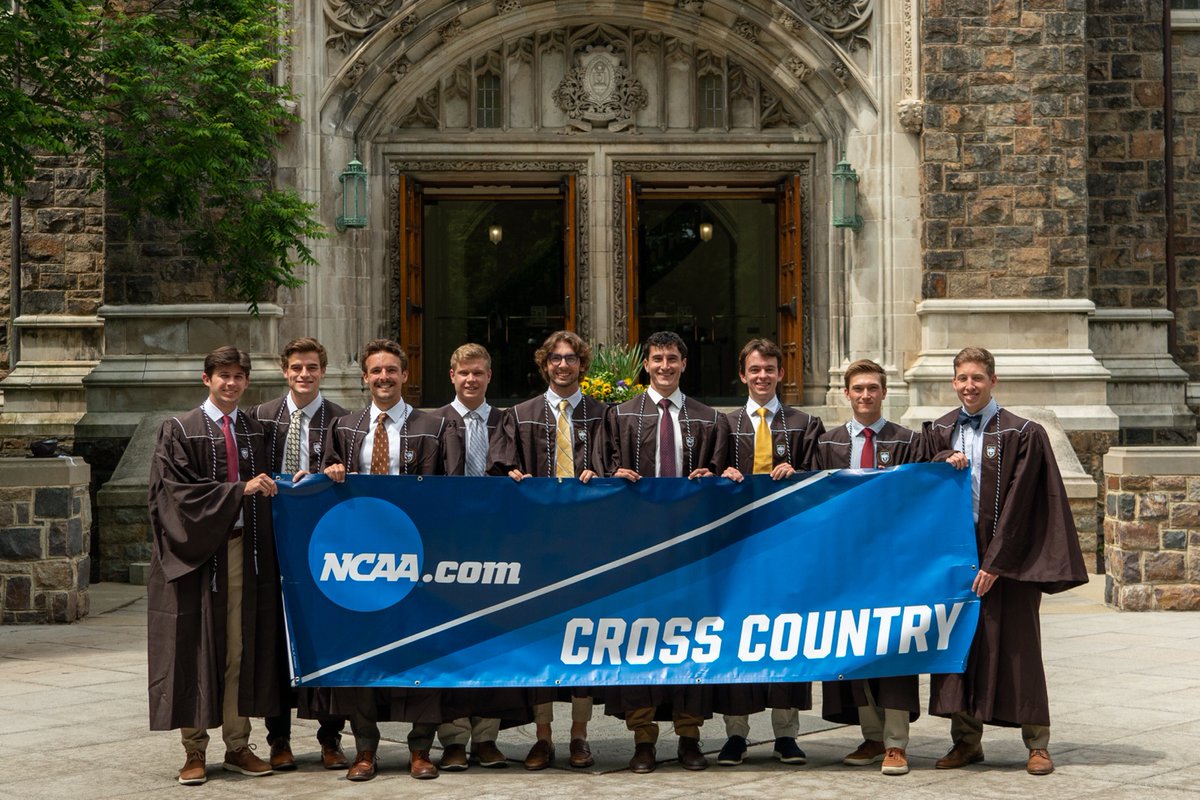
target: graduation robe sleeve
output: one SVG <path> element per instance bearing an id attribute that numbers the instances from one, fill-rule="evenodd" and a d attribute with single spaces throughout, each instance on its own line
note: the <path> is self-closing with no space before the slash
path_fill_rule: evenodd
<path id="1" fill-rule="evenodd" d="M 149 506 L 154 540 L 166 579 L 172 581 L 191 572 L 209 560 L 225 543 L 242 507 L 245 483 L 213 480 L 211 472 L 192 465 L 185 431 L 177 419 L 169 419 L 161 425 L 152 461 L 149 489 Z M 224 447 L 216 448 L 217 475 L 225 474 Z"/>

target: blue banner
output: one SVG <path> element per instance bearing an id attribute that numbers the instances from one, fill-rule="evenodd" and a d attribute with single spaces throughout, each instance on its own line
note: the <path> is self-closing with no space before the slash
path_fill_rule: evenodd
<path id="1" fill-rule="evenodd" d="M 944 464 L 915 464 L 882 471 L 848 470 L 806 473 L 778 482 L 761 475 L 737 484 L 724 479 L 574 480 L 350 475 L 342 485 L 316 475 L 294 485 L 282 481 L 273 505 L 294 684 L 315 686 L 411 686 L 446 687 L 605 685 L 809 681 L 962 671 L 978 618 L 978 601 L 970 590 L 977 564 L 969 474 Z"/>

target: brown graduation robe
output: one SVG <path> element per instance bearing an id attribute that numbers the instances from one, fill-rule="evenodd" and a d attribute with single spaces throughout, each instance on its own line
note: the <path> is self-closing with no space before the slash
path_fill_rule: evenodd
<path id="1" fill-rule="evenodd" d="M 429 413 L 447 420 L 448 426 L 442 438 L 447 442 L 454 438 L 454 446 L 446 448 L 449 460 L 446 464 L 446 475 L 465 475 L 466 463 L 466 422 L 451 403 Z M 505 411 L 491 405 L 486 423 L 489 446 L 495 441 Z M 485 474 L 488 466 L 485 462 Z"/>
<path id="2" fill-rule="evenodd" d="M 244 497 L 245 481 L 266 470 L 261 427 L 245 413 L 238 413 L 234 427 L 239 453 L 239 483 L 226 482 L 226 454 L 222 429 L 197 408 L 165 421 L 160 428 L 151 466 L 148 498 L 152 532 L 152 552 L 148 587 L 148 617 L 147 628 L 150 729 L 214 728 L 221 724 L 226 635 L 226 584 L 225 545 L 241 511 L 244 523 L 243 648 L 238 702 L 239 712 L 247 717 L 277 714 L 286 707 L 281 618 L 281 605 L 269 501 L 261 495 Z"/>
<path id="3" fill-rule="evenodd" d="M 931 676 L 930 713 L 943 716 L 962 711 L 994 725 L 1017 726 L 1023 724 L 1049 725 L 1049 705 L 1041 650 L 1039 612 L 1041 592 L 1055 593 L 1086 583 L 1088 579 L 1065 489 L 1045 431 L 1041 426 L 1001 408 L 984 428 L 977 539 L 981 568 L 1000 577 L 980 602 L 980 619 L 964 673 Z M 921 444 L 933 461 L 944 461 L 958 448 L 957 409 L 924 426 Z"/>
<path id="4" fill-rule="evenodd" d="M 646 477 L 654 475 L 657 449 L 659 410 L 645 393 L 609 409 L 605 422 L 605 437 L 607 474 L 613 474 L 618 468 L 629 468 Z M 677 715 L 691 715 L 707 719 L 713 715 L 713 686 L 692 684 L 664 686 L 619 686 L 605 688 L 602 693 L 606 714 L 623 718 L 627 712 L 654 707 L 656 720 L 670 721 Z M 713 458 L 720 413 L 685 395 L 680 417 L 681 451 L 680 472 L 686 474 L 697 468 L 716 468 Z"/>
<path id="5" fill-rule="evenodd" d="M 453 439 L 442 442 L 448 423 L 442 417 L 412 408 L 401 430 L 399 475 L 445 475 L 447 462 L 456 456 L 447 454 L 446 444 L 454 448 Z M 377 709 L 376 720 L 437 724 L 475 713 L 464 703 L 457 703 L 451 693 L 435 689 L 381 688 L 374 691 Z M 334 419 L 325 438 L 323 468 L 335 464 L 345 464 L 348 473 L 358 472 L 360 451 L 365 438 L 372 436 L 371 421 L 372 406 Z M 316 688 L 307 696 L 302 695 L 298 715 L 304 718 L 318 718 L 324 716 L 350 716 L 355 712 L 354 701 L 356 688 Z"/>
<path id="6" fill-rule="evenodd" d="M 490 440 L 488 473 L 494 475 L 506 475 L 515 468 L 535 477 L 554 477 L 553 457 L 556 438 L 556 419 L 543 393 L 523 402 L 505 411 L 496 436 Z M 576 477 L 588 468 L 601 476 L 609 474 L 605 469 L 603 437 L 603 426 L 606 409 L 605 404 L 585 395 L 572 414 L 572 452 Z"/>
<path id="7" fill-rule="evenodd" d="M 748 715 L 770 708 L 807 710 L 812 708 L 812 682 L 779 682 L 769 683 L 718 684 L 714 686 L 714 711 L 734 715 Z M 818 439 L 825 432 L 822 420 L 801 410 L 781 404 L 771 421 L 773 466 L 788 462 L 799 472 L 817 468 L 813 464 Z M 714 455 L 715 471 L 718 475 L 730 466 L 748 476 L 753 474 L 757 418 L 747 414 L 745 404 L 740 408 L 721 415 L 718 424 Z"/>
<path id="8" fill-rule="evenodd" d="M 867 705 L 866 687 L 868 683 L 876 705 L 882 708 L 909 711 L 911 721 L 915 721 L 920 715 L 919 678 L 915 675 L 835 682 L 827 681 L 822 684 L 822 717 L 827 720 L 845 724 L 860 724 L 858 708 Z M 886 423 L 874 440 L 876 468 L 881 469 L 922 461 L 920 434 L 891 422 Z M 852 443 L 848 424 L 839 426 L 821 436 L 817 447 L 814 468 L 821 469 L 845 469 L 851 466 Z"/>
<path id="9" fill-rule="evenodd" d="M 267 459 L 273 472 L 281 472 L 283 463 L 285 445 L 290 428 L 290 416 L 287 409 L 287 394 L 251 408 L 249 413 L 263 428 Z M 319 412 L 309 421 L 308 440 L 310 472 L 318 472 L 322 464 L 322 454 L 326 432 L 336 418 L 346 415 L 349 411 L 323 397 Z"/>

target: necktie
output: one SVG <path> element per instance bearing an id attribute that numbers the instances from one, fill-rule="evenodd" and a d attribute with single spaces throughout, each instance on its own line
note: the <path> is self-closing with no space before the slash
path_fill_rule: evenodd
<path id="1" fill-rule="evenodd" d="M 227 457 L 227 476 L 226 478 L 228 482 L 239 482 L 239 468 L 238 455 L 235 440 L 233 434 L 232 422 L 229 416 L 226 415 L 221 417 L 221 425 L 223 432 Z"/>
<path id="2" fill-rule="evenodd" d="M 772 436 L 766 420 L 767 409 L 761 407 L 755 412 L 759 418 L 756 428 L 753 473 L 758 474 L 769 474 L 773 468 L 772 443 Z"/>
<path id="3" fill-rule="evenodd" d="M 377 421 L 377 425 L 374 433 L 370 471 L 370 474 L 389 474 L 390 456 L 389 436 L 385 424 L 388 417 L 386 414 L 379 414 Z"/>
<path id="4" fill-rule="evenodd" d="M 557 421 L 556 434 L 555 461 L 555 477 L 562 478 L 574 477 L 574 464 L 572 450 L 571 427 L 567 417 L 570 402 L 566 399 L 561 399 L 558 405 L 559 412 Z"/>
<path id="5" fill-rule="evenodd" d="M 466 415 L 467 427 L 467 445 L 466 476 L 480 476 L 484 474 L 486 458 L 488 447 L 486 428 L 480 415 L 475 411 L 471 411 Z"/>
<path id="6" fill-rule="evenodd" d="M 870 428 L 864 428 L 862 432 L 865 441 L 864 442 L 860 460 L 860 468 L 869 469 L 875 468 L 875 455 L 873 441 L 874 431 Z"/>
<path id="7" fill-rule="evenodd" d="M 973 414 L 969 414 L 964 410 L 960 410 L 958 416 L 957 423 L 960 427 L 969 424 L 973 430 L 979 431 L 982 420 L 982 413 Z"/>
<path id="8" fill-rule="evenodd" d="M 664 397 L 658 404 L 661 409 L 661 413 L 659 429 L 659 477 L 678 477 L 676 461 L 674 427 L 670 413 L 671 401 Z"/>
<path id="9" fill-rule="evenodd" d="M 296 409 L 290 416 L 289 430 L 286 438 L 282 470 L 286 476 L 294 476 L 300 469 L 301 445 L 301 432 L 303 413 L 301 409 Z"/>

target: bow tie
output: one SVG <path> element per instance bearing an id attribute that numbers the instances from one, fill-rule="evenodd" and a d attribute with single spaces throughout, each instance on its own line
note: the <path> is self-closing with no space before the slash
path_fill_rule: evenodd
<path id="1" fill-rule="evenodd" d="M 960 409 L 957 420 L 957 424 L 961 427 L 968 424 L 973 428 L 971 429 L 978 431 L 981 425 L 982 419 L 982 413 L 969 414 L 965 411 Z"/>

